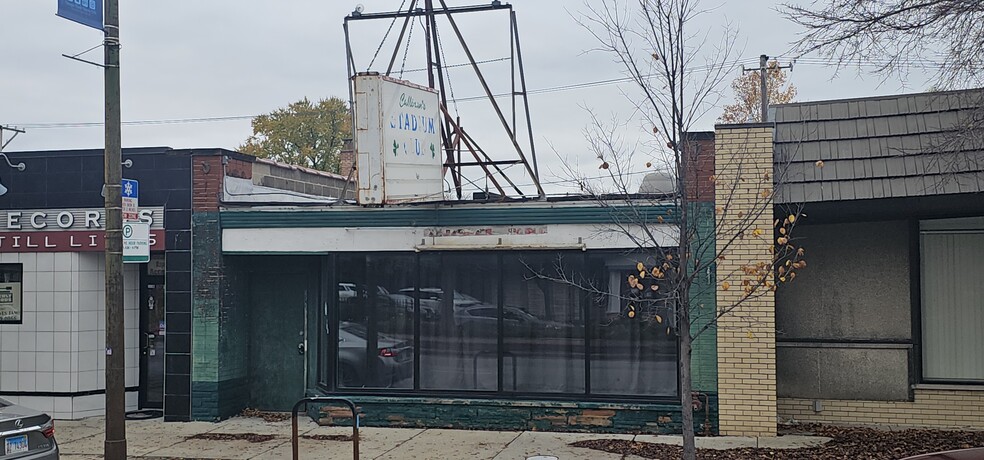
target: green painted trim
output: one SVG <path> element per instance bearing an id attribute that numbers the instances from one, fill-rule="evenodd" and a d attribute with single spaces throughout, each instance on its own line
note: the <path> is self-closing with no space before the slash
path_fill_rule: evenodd
<path id="1" fill-rule="evenodd" d="M 544 206 L 514 207 L 492 206 L 474 207 L 415 209 L 369 208 L 356 210 L 238 211 L 224 211 L 220 213 L 220 224 L 223 229 L 273 228 L 416 227 L 459 225 L 535 225 L 558 224 L 608 224 L 620 221 L 638 222 L 639 218 L 631 214 L 639 212 L 645 220 L 656 224 L 661 217 L 664 223 L 673 224 L 676 220 L 672 205 L 641 205 L 635 207 L 625 206 L 613 207 L 579 206 L 548 207 Z"/>

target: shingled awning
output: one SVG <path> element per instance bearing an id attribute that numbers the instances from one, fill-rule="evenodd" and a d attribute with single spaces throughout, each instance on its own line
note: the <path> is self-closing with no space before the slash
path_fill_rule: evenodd
<path id="1" fill-rule="evenodd" d="M 779 203 L 794 203 L 922 196 L 984 192 L 984 89 L 961 91 L 941 92 L 778 105 L 774 107 L 776 164 L 776 178 L 785 177 L 778 191 Z"/>

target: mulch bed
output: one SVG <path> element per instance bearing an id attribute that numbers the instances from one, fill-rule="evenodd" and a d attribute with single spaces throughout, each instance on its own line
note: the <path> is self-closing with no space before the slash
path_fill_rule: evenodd
<path id="1" fill-rule="evenodd" d="M 225 441 L 244 440 L 253 443 L 260 443 L 270 441 L 276 438 L 276 435 L 249 433 L 214 433 L 206 432 L 186 437 L 186 439 L 208 440 L 219 441 Z"/>
<path id="2" fill-rule="evenodd" d="M 267 434 L 245 433 L 217 433 L 207 432 L 186 437 L 186 439 L 211 440 L 214 441 L 227 441 L 244 440 L 253 443 L 260 443 L 270 441 L 278 437 L 275 435 Z M 301 435 L 300 438 L 305 439 L 321 441 L 332 441 L 349 442 L 353 440 L 352 435 L 334 435 L 317 434 L 313 435 Z"/>
<path id="3" fill-rule="evenodd" d="M 319 434 L 317 435 L 303 435 L 299 436 L 303 439 L 306 439 L 322 441 L 339 441 L 350 442 L 353 440 L 352 435 L 325 435 Z"/>
<path id="4" fill-rule="evenodd" d="M 984 432 L 969 431 L 919 430 L 914 429 L 890 431 L 867 428 L 853 428 L 809 425 L 796 428 L 816 435 L 833 438 L 827 444 L 817 447 L 790 449 L 745 448 L 724 450 L 698 449 L 697 459 L 706 460 L 737 460 L 760 459 L 789 460 L 896 460 L 906 457 L 925 453 L 984 446 Z M 681 457 L 682 449 L 678 446 L 623 440 L 600 439 L 574 442 L 572 446 L 652 459 L 675 460 Z"/>
<path id="5" fill-rule="evenodd" d="M 291 413 L 279 412 L 268 412 L 250 408 L 246 408 L 239 414 L 241 417 L 260 418 L 267 422 L 280 422 L 292 419 Z"/>

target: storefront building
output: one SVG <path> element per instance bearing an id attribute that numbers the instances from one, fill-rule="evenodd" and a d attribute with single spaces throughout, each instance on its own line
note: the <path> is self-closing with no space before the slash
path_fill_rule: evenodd
<path id="1" fill-rule="evenodd" d="M 679 394 L 677 384 L 677 325 L 673 323 L 675 300 L 661 295 L 640 303 L 658 314 L 661 324 L 625 315 L 632 300 L 625 279 L 641 259 L 637 244 L 612 223 L 624 209 L 605 208 L 589 201 L 434 204 L 385 208 L 261 209 L 227 209 L 220 212 L 224 294 L 219 306 L 217 360 L 201 360 L 217 366 L 219 403 L 209 408 L 211 385 L 202 384 L 196 419 L 222 418 L 244 406 L 283 411 L 306 394 L 341 395 L 354 399 L 364 410 L 365 424 L 391 426 L 435 426 L 661 432 L 679 430 Z M 675 246 L 672 204 L 637 207 L 654 226 L 663 246 Z M 700 373 L 701 403 L 715 400 L 713 380 Z M 695 358 L 695 366 L 713 366 L 714 350 L 705 344 Z M 700 428 L 716 417 L 713 408 L 701 409 Z"/>
<path id="2" fill-rule="evenodd" d="M 0 306 L 0 396 L 64 418 L 77 418 L 101 414 L 104 406 L 105 330 L 105 259 L 104 255 L 103 160 L 101 150 L 7 153 L 13 163 L 24 162 L 24 171 L 13 169 L 0 172 L 5 192 L 0 197 L 0 271 L 5 282 L 0 286 L 0 300 L 12 300 Z M 188 305 L 191 193 L 190 154 L 162 148 L 126 149 L 123 156 L 133 164 L 124 170 L 124 177 L 140 181 L 140 218 L 150 223 L 151 261 L 124 265 L 125 353 L 126 407 L 131 410 L 140 407 L 162 409 L 165 396 L 165 381 L 176 382 L 181 376 L 165 372 L 165 361 L 187 353 L 188 325 L 164 312 L 180 311 L 180 304 Z"/>
<path id="3" fill-rule="evenodd" d="M 56 418 L 74 419 L 102 414 L 104 406 L 105 326 L 105 285 L 103 177 L 102 150 L 6 152 L 12 164 L 24 163 L 24 169 L 0 167 L 0 288 L 0 397 L 51 413 Z M 191 412 L 192 316 L 193 246 L 196 207 L 223 194 L 253 193 L 284 200 L 277 190 L 291 194 L 291 201 L 325 201 L 324 195 L 339 194 L 341 178 L 299 170 L 224 150 L 178 150 L 162 147 L 123 150 L 123 177 L 139 182 L 139 217 L 150 224 L 151 261 L 124 265 L 125 313 L 126 409 L 158 409 L 167 420 L 190 420 Z"/>

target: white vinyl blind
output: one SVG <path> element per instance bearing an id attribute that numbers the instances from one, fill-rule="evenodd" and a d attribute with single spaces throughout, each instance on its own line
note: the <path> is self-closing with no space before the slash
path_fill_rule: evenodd
<path id="1" fill-rule="evenodd" d="M 923 348 L 923 375 L 926 380 L 959 381 L 984 381 L 984 229 L 969 229 L 964 225 L 954 226 L 949 229 L 938 229 L 940 225 L 923 225 L 921 237 L 921 285 Z"/>

